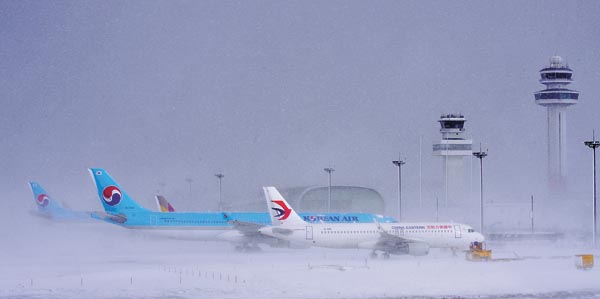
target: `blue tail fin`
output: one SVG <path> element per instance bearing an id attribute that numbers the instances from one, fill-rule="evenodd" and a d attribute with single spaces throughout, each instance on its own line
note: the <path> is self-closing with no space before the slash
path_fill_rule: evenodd
<path id="1" fill-rule="evenodd" d="M 45 213 L 59 213 L 65 210 L 61 205 L 48 195 L 48 194 L 40 184 L 36 182 L 30 181 L 29 185 L 32 191 L 37 208 L 38 206 L 38 211 Z"/>
<path id="2" fill-rule="evenodd" d="M 97 189 L 99 198 L 102 203 L 104 208 L 107 213 L 116 214 L 124 214 L 126 215 L 137 212 L 150 212 L 150 211 L 142 207 L 125 192 L 104 169 L 96 168 L 90 168 L 89 170 L 95 182 Z"/>

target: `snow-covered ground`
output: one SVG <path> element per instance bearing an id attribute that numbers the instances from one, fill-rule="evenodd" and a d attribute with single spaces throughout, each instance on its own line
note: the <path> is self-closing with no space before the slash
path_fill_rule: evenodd
<path id="1" fill-rule="evenodd" d="M 450 297 L 456 298 L 600 298 L 600 267 L 585 271 L 575 269 L 573 254 L 591 252 L 565 242 L 549 244 L 491 244 L 494 256 L 500 258 L 529 257 L 523 260 L 479 263 L 466 261 L 463 255 L 453 256 L 451 252 L 435 250 L 426 257 L 394 256 L 389 260 L 377 260 L 367 259 L 369 252 L 364 250 L 298 249 L 266 248 L 257 253 L 237 253 L 228 243 L 183 241 L 156 238 L 106 224 L 80 224 L 58 223 L 38 219 L 18 230 L 18 236 L 7 239 L 0 248 L 0 298 L 406 298 Z"/>

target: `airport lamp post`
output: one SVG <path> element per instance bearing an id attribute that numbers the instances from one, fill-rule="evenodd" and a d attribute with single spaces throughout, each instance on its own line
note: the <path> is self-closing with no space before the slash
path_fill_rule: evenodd
<path id="1" fill-rule="evenodd" d="M 402 211 L 401 206 L 402 208 L 401 201 L 401 168 L 406 162 L 400 159 L 398 160 L 396 160 L 392 161 L 393 164 L 398 167 L 398 221 L 401 221 L 402 215 Z"/>
<path id="2" fill-rule="evenodd" d="M 481 145 L 480 147 L 480 151 L 478 152 L 473 152 L 473 156 L 474 156 L 480 160 L 480 231 L 482 235 L 484 232 L 483 223 L 484 225 L 483 206 L 483 162 L 482 164 L 483 158 L 487 157 L 487 151 L 485 152 L 481 151 Z"/>
<path id="3" fill-rule="evenodd" d="M 222 198 L 222 180 L 224 176 L 223 174 L 219 173 L 214 175 L 219 179 L 219 196 L 218 209 L 219 211 L 223 211 Z"/>
<path id="4" fill-rule="evenodd" d="M 185 179 L 186 183 L 187 181 L 189 185 L 189 194 L 191 200 L 192 197 L 192 184 L 193 180 L 192 179 L 188 177 L 188 178 Z"/>
<path id="5" fill-rule="evenodd" d="M 436 196 L 436 222 L 439 222 L 439 198 L 440 197 Z"/>
<path id="6" fill-rule="evenodd" d="M 159 182 L 158 184 L 160 187 L 159 192 L 158 190 L 157 194 L 163 194 L 165 193 L 165 189 L 166 183 L 162 182 Z"/>
<path id="7" fill-rule="evenodd" d="M 584 144 L 593 150 L 593 206 L 593 227 L 592 231 L 593 247 L 595 249 L 597 245 L 596 240 L 596 233 L 597 221 L 596 212 L 597 208 L 596 193 L 596 148 L 600 147 L 600 141 L 595 140 L 595 134 L 593 134 L 593 141 L 585 141 Z"/>
<path id="8" fill-rule="evenodd" d="M 531 197 L 531 207 L 530 211 L 531 225 L 531 232 L 533 235 L 534 231 L 534 198 L 532 194 Z"/>
<path id="9" fill-rule="evenodd" d="M 323 169 L 323 170 L 328 173 L 329 178 L 328 193 L 328 197 L 327 212 L 330 213 L 331 211 L 331 194 L 332 176 L 332 172 L 336 171 L 335 170 L 334 168 L 330 167 L 326 168 Z"/>

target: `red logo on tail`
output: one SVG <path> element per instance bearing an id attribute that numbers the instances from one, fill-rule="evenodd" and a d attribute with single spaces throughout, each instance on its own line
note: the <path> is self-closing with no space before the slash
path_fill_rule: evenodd
<path id="1" fill-rule="evenodd" d="M 288 207 L 287 206 L 284 201 L 280 200 L 272 200 L 272 202 L 280 206 L 282 208 L 271 208 L 278 214 L 274 215 L 274 216 L 278 218 L 280 220 L 286 220 L 290 215 L 292 210 Z"/>
<path id="2" fill-rule="evenodd" d="M 40 194 L 37 198 L 37 202 L 39 206 L 46 207 L 49 203 L 50 199 L 49 198 L 46 194 Z"/>

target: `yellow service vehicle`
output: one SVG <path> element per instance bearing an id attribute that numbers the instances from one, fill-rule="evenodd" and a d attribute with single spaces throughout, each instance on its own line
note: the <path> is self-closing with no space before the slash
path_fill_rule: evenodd
<path id="1" fill-rule="evenodd" d="M 594 255 L 590 254 L 579 254 L 575 256 L 575 264 L 576 268 L 583 270 L 588 270 L 593 268 L 594 264 Z"/>
<path id="2" fill-rule="evenodd" d="M 466 259 L 470 261 L 488 261 L 492 259 L 492 251 L 484 248 L 484 244 L 481 242 L 475 242 L 470 245 L 470 249 L 469 250 L 466 254 Z"/>

